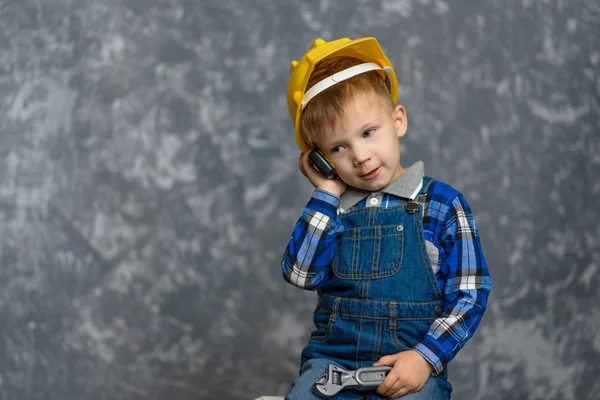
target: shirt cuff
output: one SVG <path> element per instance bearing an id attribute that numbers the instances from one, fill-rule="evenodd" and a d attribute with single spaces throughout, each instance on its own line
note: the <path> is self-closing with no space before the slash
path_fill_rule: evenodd
<path id="1" fill-rule="evenodd" d="M 312 210 L 320 212 L 327 216 L 333 220 L 335 220 L 337 216 L 337 208 L 339 207 L 340 201 L 339 197 L 327 191 L 320 189 L 315 189 L 311 199 L 306 206 Z"/>
<path id="2" fill-rule="evenodd" d="M 433 368 L 434 370 L 432 373 L 432 375 L 436 376 L 442 372 L 445 366 L 439 356 L 435 354 L 432 350 L 423 343 L 419 343 L 412 349 L 419 353 Z M 425 340 L 429 339 L 426 336 Z"/>

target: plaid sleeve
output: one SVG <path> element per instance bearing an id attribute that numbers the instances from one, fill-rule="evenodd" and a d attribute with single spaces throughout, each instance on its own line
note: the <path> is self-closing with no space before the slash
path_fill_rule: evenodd
<path id="1" fill-rule="evenodd" d="M 309 290 L 316 290 L 329 278 L 329 265 L 333 257 L 335 239 L 341 232 L 342 226 L 336 223 L 337 210 L 340 201 L 338 197 L 326 191 L 316 189 L 296 225 L 285 252 L 281 265 L 283 275 L 286 281 L 295 286 Z"/>
<path id="2" fill-rule="evenodd" d="M 455 194 L 444 202 L 442 196 L 433 194 L 431 202 L 439 201 L 436 207 L 443 219 L 438 242 L 445 258 L 440 271 L 445 278 L 444 297 L 444 313 L 432 323 L 425 339 L 414 348 L 434 367 L 434 374 L 439 374 L 447 363 L 453 358 L 472 336 L 480 323 L 487 305 L 487 300 L 492 287 L 491 278 L 483 254 L 478 231 L 469 206 L 462 195 L 446 186 L 446 196 L 451 189 Z"/>

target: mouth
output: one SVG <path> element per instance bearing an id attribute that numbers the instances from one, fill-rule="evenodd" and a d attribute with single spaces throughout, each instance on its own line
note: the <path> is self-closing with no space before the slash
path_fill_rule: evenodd
<path id="1" fill-rule="evenodd" d="M 381 170 L 381 166 L 380 166 L 364 174 L 359 175 L 361 179 L 367 180 L 371 180 L 376 178 L 379 174 Z"/>

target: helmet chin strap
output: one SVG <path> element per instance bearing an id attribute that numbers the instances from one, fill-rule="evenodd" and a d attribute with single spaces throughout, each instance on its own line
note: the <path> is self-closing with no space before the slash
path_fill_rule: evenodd
<path id="1" fill-rule="evenodd" d="M 390 72 L 390 68 L 383 68 L 377 64 L 372 62 L 367 63 L 363 63 L 338 72 L 320 81 L 304 93 L 301 107 L 302 112 L 310 100 L 320 93 L 332 86 L 338 83 L 363 73 L 375 70 L 382 70 L 386 72 L 386 74 Z"/>

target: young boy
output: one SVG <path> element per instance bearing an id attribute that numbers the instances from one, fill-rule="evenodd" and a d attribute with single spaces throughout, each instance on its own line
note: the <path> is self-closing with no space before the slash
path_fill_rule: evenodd
<path id="1" fill-rule="evenodd" d="M 295 227 L 282 261 L 283 276 L 291 285 L 310 290 L 318 290 L 318 301 L 314 316 L 315 329 L 302 353 L 300 376 L 294 382 L 285 399 L 317 399 L 312 390 L 317 379 L 326 373 L 330 363 L 349 370 L 370 366 L 393 366 L 375 392 L 341 391 L 335 399 L 387 398 L 424 399 L 449 399 L 452 388 L 447 379 L 446 365 L 474 333 L 484 313 L 491 288 L 491 281 L 474 220 L 467 202 L 459 192 L 448 185 L 424 175 L 422 161 L 405 168 L 401 165 L 399 140 L 407 131 L 407 116 L 403 105 L 397 105 L 397 83 L 393 68 L 374 37 L 354 40 L 344 39 L 328 42 L 318 38 L 301 60 L 292 62 L 287 98 L 290 115 L 295 125 L 297 142 L 302 152 L 299 161 L 300 170 L 316 188 Z M 328 179 L 314 168 L 306 155 L 316 148 L 336 167 L 337 179 Z"/>

